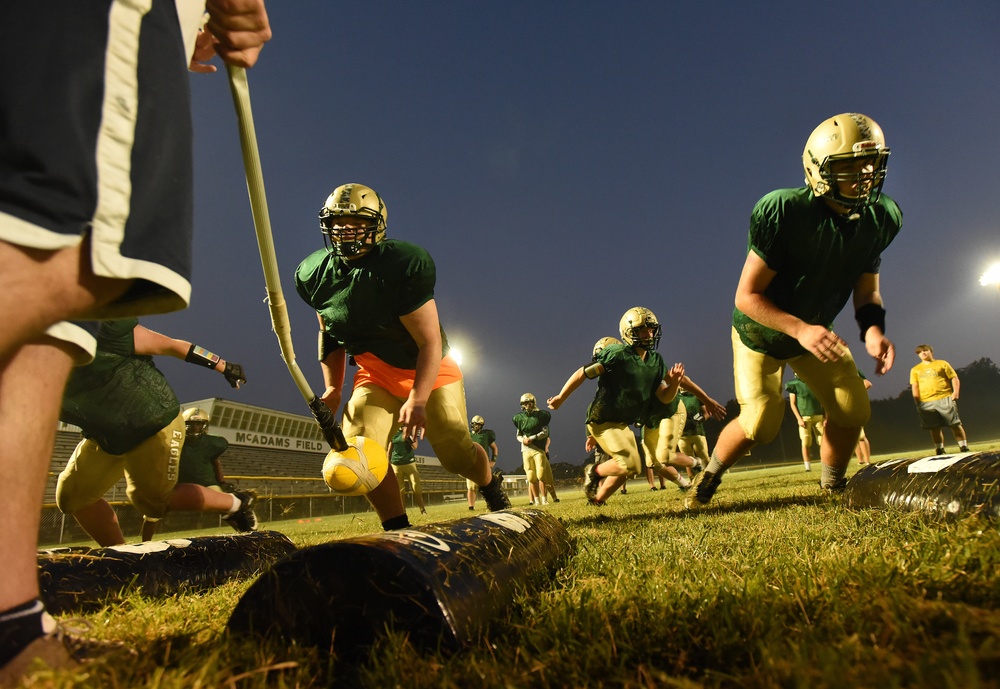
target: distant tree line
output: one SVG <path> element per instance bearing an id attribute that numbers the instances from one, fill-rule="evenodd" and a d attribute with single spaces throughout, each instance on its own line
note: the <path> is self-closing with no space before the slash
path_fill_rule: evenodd
<path id="1" fill-rule="evenodd" d="M 981 358 L 962 368 L 956 369 L 960 382 L 959 412 L 971 444 L 1000 437 L 1000 369 L 990 358 Z M 908 452 L 923 453 L 930 451 L 930 433 L 921 428 L 910 388 L 907 387 L 894 397 L 872 400 L 872 416 L 865 429 L 872 445 L 872 454 Z M 742 463 L 754 462 L 765 463 L 800 461 L 801 456 L 797 424 L 786 399 L 785 415 L 779 436 L 770 443 L 754 448 L 750 457 L 745 458 Z M 705 423 L 709 447 L 713 448 L 724 423 L 710 420 Z M 735 399 L 727 402 L 727 421 L 738 416 L 739 407 Z M 950 450 L 958 450 L 950 431 L 945 431 L 946 446 Z"/>

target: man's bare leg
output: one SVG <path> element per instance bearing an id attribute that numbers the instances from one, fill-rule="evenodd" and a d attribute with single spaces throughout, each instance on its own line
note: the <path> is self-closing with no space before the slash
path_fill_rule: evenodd
<path id="1" fill-rule="evenodd" d="M 38 597 L 37 550 L 41 511 L 64 387 L 72 366 L 70 351 L 46 338 L 43 343 L 22 346 L 0 366 L 0 438 L 0 484 L 7 488 L 4 499 L 0 501 L 0 523 L 5 525 L 3 537 L 0 541 L 0 562 L 4 563 L 0 599 L 0 611 Z"/>

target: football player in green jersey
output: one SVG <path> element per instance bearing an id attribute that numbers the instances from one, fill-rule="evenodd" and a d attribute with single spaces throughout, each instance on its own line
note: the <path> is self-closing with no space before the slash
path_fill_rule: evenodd
<path id="1" fill-rule="evenodd" d="M 405 483 L 409 482 L 416 503 L 421 514 L 427 514 L 420 485 L 420 478 L 415 453 L 419 440 L 415 437 L 404 437 L 402 429 L 399 429 L 393 437 L 390 444 L 389 460 L 400 487 L 401 500 L 404 497 Z"/>
<path id="2" fill-rule="evenodd" d="M 177 484 L 195 484 L 219 492 L 234 492 L 232 484 L 226 483 L 220 457 L 228 449 L 229 443 L 225 438 L 207 433 L 210 417 L 206 411 L 197 407 L 191 407 L 182 412 L 185 428 L 185 434 L 179 462 Z M 155 533 L 159 520 L 143 520 L 141 535 L 143 541 L 151 540 Z"/>
<path id="3" fill-rule="evenodd" d="M 357 183 L 340 185 L 330 194 L 319 213 L 320 227 L 328 248 L 315 251 L 299 264 L 294 277 L 299 296 L 316 311 L 320 326 L 319 357 L 326 388 L 321 398 L 335 413 L 340 407 L 348 357 L 358 366 L 351 395 L 342 412 L 345 435 L 368 437 L 386 448 L 397 426 L 402 428 L 404 437 L 427 437 L 444 469 L 474 481 L 492 511 L 510 507 L 500 476 L 492 474 L 486 451 L 470 437 L 462 372 L 450 354 L 447 340 L 440 323 L 434 293 L 436 278 L 435 264 L 427 251 L 411 243 L 386 238 L 387 209 L 383 200 L 373 189 Z M 389 473 L 378 487 L 366 495 L 387 531 L 409 526 L 394 473 Z"/>
<path id="4" fill-rule="evenodd" d="M 185 424 L 176 396 L 152 360 L 152 355 L 169 355 L 222 373 L 233 388 L 246 382 L 242 366 L 227 361 L 187 341 L 171 338 L 139 325 L 136 318 L 101 322 L 97 335 L 97 351 L 94 362 L 75 369 L 66 385 L 60 420 L 80 427 L 84 436 L 58 477 L 55 502 L 63 513 L 72 514 L 92 538 L 104 547 L 126 543 L 115 512 L 103 496 L 123 475 L 127 479 L 127 497 L 148 522 L 158 520 L 169 511 L 196 511 L 219 512 L 238 531 L 256 530 L 257 520 L 252 508 L 256 496 L 251 492 L 221 493 L 193 483 L 178 483 L 178 467 L 185 436 Z"/>
<path id="5" fill-rule="evenodd" d="M 683 364 L 675 364 L 669 368 L 655 350 L 660 340 L 661 327 L 652 311 L 643 307 L 633 307 L 624 314 L 620 322 L 620 332 L 623 343 L 605 346 L 597 355 L 595 362 L 577 369 L 568 379 L 558 394 L 548 399 L 548 406 L 555 411 L 587 379 L 598 378 L 598 388 L 594 399 L 588 407 L 586 421 L 588 434 L 612 460 L 598 464 L 590 464 L 585 469 L 584 490 L 590 502 L 601 505 L 632 476 L 637 475 L 643 468 L 635 436 L 630 427 L 640 416 L 651 397 L 655 395 L 665 404 L 674 399 L 684 374 Z"/>
<path id="6" fill-rule="evenodd" d="M 476 415 L 471 419 L 470 426 L 470 434 L 474 442 L 482 446 L 490 457 L 491 471 L 495 466 L 499 453 L 498 447 L 496 443 L 496 435 L 493 430 L 485 428 L 485 420 L 481 415 Z M 467 479 L 466 484 L 468 505 L 470 510 L 474 511 L 477 491 L 477 487 L 475 483 Z"/>
<path id="7" fill-rule="evenodd" d="M 681 390 L 678 394 L 687 411 L 685 423 L 678 446 L 679 450 L 696 461 L 697 465 L 686 470 L 690 479 L 709 463 L 708 445 L 703 422 L 708 415 L 707 407 L 691 392 Z"/>
<path id="8" fill-rule="evenodd" d="M 810 449 L 815 444 L 821 443 L 825 421 L 825 415 L 821 404 L 806 384 L 795 374 L 794 378 L 785 384 L 785 389 L 789 394 L 789 403 L 798 425 L 802 455 L 805 471 L 811 471 Z"/>
<path id="9" fill-rule="evenodd" d="M 523 394 L 520 398 L 521 411 L 512 417 L 512 422 L 516 429 L 516 437 L 521 447 L 523 467 L 528 481 L 530 504 L 547 504 L 545 483 L 544 485 L 546 457 L 546 441 L 549 437 L 549 423 L 552 415 L 547 411 L 538 408 L 535 396 L 529 392 Z"/>
<path id="10" fill-rule="evenodd" d="M 756 204 L 751 216 L 747 255 L 736 293 L 732 335 L 736 396 L 741 408 L 739 417 L 724 427 L 707 468 L 698 475 L 684 502 L 689 509 L 709 503 L 726 471 L 757 444 L 769 442 L 778 433 L 785 410 L 781 386 L 785 366 L 789 365 L 812 390 L 827 413 L 827 423 L 820 450 L 823 490 L 843 491 L 849 459 L 871 410 L 868 397 L 848 344 L 832 330 L 833 321 L 850 299 L 867 353 L 875 359 L 875 373 L 881 375 L 893 367 L 895 348 L 885 334 L 885 312 L 879 286 L 881 255 L 901 229 L 902 215 L 896 203 L 882 192 L 889 152 L 882 129 L 869 116 L 846 112 L 823 121 L 809 136 L 802 155 L 806 186 L 769 192 Z"/>

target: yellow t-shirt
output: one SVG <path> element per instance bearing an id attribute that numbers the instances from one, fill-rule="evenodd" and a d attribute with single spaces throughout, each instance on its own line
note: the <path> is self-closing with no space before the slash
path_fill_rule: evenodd
<path id="1" fill-rule="evenodd" d="M 951 395 L 953 391 L 951 381 L 957 375 L 949 363 L 943 360 L 935 360 L 928 362 L 922 362 L 911 369 L 910 376 L 910 384 L 916 383 L 918 388 L 920 402 L 933 401 Z"/>

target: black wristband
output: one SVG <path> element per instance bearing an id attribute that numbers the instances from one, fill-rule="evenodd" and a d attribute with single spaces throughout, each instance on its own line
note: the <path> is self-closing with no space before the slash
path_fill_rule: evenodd
<path id="1" fill-rule="evenodd" d="M 872 303 L 868 303 L 856 310 L 855 317 L 860 329 L 860 340 L 865 343 L 865 336 L 869 328 L 873 326 L 878 326 L 884 335 L 886 331 L 885 324 L 886 310 L 879 305 Z"/>
<path id="2" fill-rule="evenodd" d="M 203 366 L 207 368 L 214 369 L 220 360 L 219 356 L 194 344 L 192 344 L 185 358 L 186 362 Z"/>

